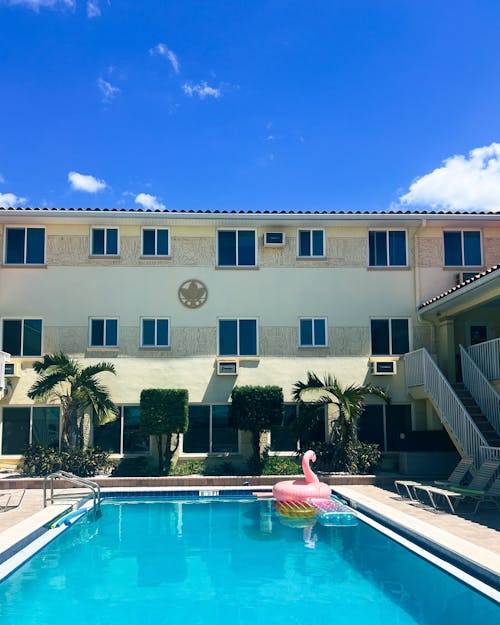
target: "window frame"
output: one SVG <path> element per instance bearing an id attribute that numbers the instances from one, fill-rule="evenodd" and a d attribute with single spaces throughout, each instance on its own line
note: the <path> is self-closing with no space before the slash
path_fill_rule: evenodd
<path id="1" fill-rule="evenodd" d="M 119 257 L 120 253 L 120 236 L 119 227 L 115 226 L 92 226 L 90 230 L 90 256 L 97 258 L 115 258 Z M 102 254 L 100 253 L 94 252 L 93 245 L 94 247 L 94 243 L 93 232 L 100 230 L 104 230 L 104 250 Z M 117 234 L 117 252 L 112 254 L 107 252 L 108 241 L 107 240 L 107 232 L 111 230 L 116 230 Z"/>
<path id="2" fill-rule="evenodd" d="M 171 258 L 171 245 L 170 228 L 166 227 L 146 226 L 141 227 L 141 257 L 146 258 Z M 155 235 L 155 254 L 146 254 L 144 250 L 144 233 L 146 230 L 150 231 L 154 231 Z M 168 254 L 162 254 L 158 253 L 158 231 L 166 231 L 167 235 L 167 244 Z"/>
<path id="3" fill-rule="evenodd" d="M 46 226 L 32 226 L 10 225 L 5 225 L 3 235 L 3 265 L 10 267 L 46 267 L 46 255 L 47 251 L 46 240 Z M 7 261 L 8 242 L 7 244 L 8 236 L 8 230 L 25 230 L 23 257 L 24 255 L 24 262 L 20 263 L 11 263 Z M 30 263 L 26 262 L 28 245 L 27 231 L 31 229 L 43 230 L 43 243 L 44 247 L 43 252 L 43 262 L 39 263 Z"/>
<path id="4" fill-rule="evenodd" d="M 259 357 L 259 321 L 257 317 L 219 317 L 217 320 L 217 358 L 232 358 L 249 359 Z M 220 321 L 237 321 L 237 334 L 236 338 L 237 348 L 237 354 L 220 354 Z M 256 333 L 256 354 L 252 355 L 240 355 L 240 321 L 255 321 Z"/>
<path id="5" fill-rule="evenodd" d="M 242 227 L 238 228 L 233 228 L 228 227 L 224 228 L 217 228 L 216 235 L 216 268 L 221 269 L 253 269 L 258 267 L 258 241 L 257 230 L 254 228 L 246 228 Z M 234 265 L 221 265 L 219 261 L 219 254 L 220 250 L 219 239 L 219 232 L 236 232 L 236 261 Z M 241 231 L 254 233 L 254 253 L 255 259 L 253 265 L 240 265 L 238 261 L 239 253 L 238 249 L 239 235 Z"/>
<path id="6" fill-rule="evenodd" d="M 408 258 L 409 256 L 408 243 L 408 233 L 406 229 L 402 228 L 370 228 L 368 231 L 368 261 L 367 266 L 372 269 L 381 269 L 404 268 L 409 268 Z M 387 264 L 370 264 L 370 232 L 378 233 L 376 232 L 384 232 L 386 235 L 386 246 Z M 390 261 L 390 249 L 389 234 L 392 232 L 403 232 L 405 239 L 405 264 L 392 264 Z"/>
<path id="7" fill-rule="evenodd" d="M 328 334 L 328 317 L 307 317 L 299 317 L 299 336 L 298 347 L 301 349 L 316 349 L 327 348 L 329 347 Z M 312 344 L 302 344 L 301 327 L 301 321 L 312 321 Z M 316 344 L 315 339 L 315 333 L 314 322 L 317 321 L 324 321 L 325 344 Z"/>
<path id="8" fill-rule="evenodd" d="M 1 406 L 0 417 L 0 454 L 7 458 L 15 458 L 23 456 L 22 452 L 15 454 L 2 454 L 4 430 L 4 409 L 27 409 L 30 411 L 29 422 L 29 432 L 28 443 L 29 445 L 33 444 L 33 434 L 34 410 L 40 408 L 59 408 L 58 441 L 58 445 L 57 450 L 61 449 L 62 426 L 61 415 L 61 409 L 59 404 L 32 404 L 28 406 L 26 405 L 8 405 Z"/>
<path id="9" fill-rule="evenodd" d="M 151 349 L 155 350 L 168 349 L 170 348 L 171 334 L 171 322 L 169 317 L 161 317 L 145 316 L 140 318 L 140 349 Z M 144 333 L 143 322 L 146 321 L 155 321 L 155 345 L 144 345 Z M 157 321 L 167 321 L 168 326 L 167 330 L 168 336 L 168 340 L 166 345 L 160 345 L 156 344 L 157 334 Z"/>
<path id="10" fill-rule="evenodd" d="M 119 452 L 111 452 L 111 457 L 124 457 L 131 458 L 145 456 L 152 456 L 152 451 L 151 436 L 147 436 L 148 442 L 148 451 L 128 452 L 124 451 L 125 417 L 125 408 L 130 407 L 136 407 L 140 408 L 140 404 L 132 404 L 126 403 L 124 404 L 116 404 L 119 410 L 119 414 L 117 418 L 109 423 L 114 423 L 118 421 L 120 425 Z M 92 430 L 92 445 L 95 441 L 95 432 L 100 426 L 93 425 Z"/>
<path id="11" fill-rule="evenodd" d="M 88 340 L 88 349 L 91 350 L 95 349 L 114 350 L 119 349 L 120 341 L 120 325 L 118 317 L 90 317 L 89 320 L 88 331 L 89 329 Z M 100 321 L 100 320 L 104 321 L 103 345 L 96 345 L 92 344 L 92 322 L 95 321 Z M 117 339 L 116 344 L 112 345 L 106 345 L 106 321 L 116 321 L 117 325 L 116 331 Z"/>
<path id="12" fill-rule="evenodd" d="M 230 406 L 231 404 L 226 404 L 219 402 L 208 403 L 202 402 L 189 402 L 189 406 L 208 406 L 210 410 L 209 415 L 209 452 L 184 452 L 184 434 L 182 434 L 182 442 L 180 454 L 180 457 L 187 458 L 224 457 L 233 457 L 239 455 L 241 452 L 241 430 L 236 427 L 237 437 L 237 450 L 229 452 L 217 452 L 212 451 L 213 445 L 213 410 L 214 406 Z"/>
<path id="13" fill-rule="evenodd" d="M 15 358 L 34 359 L 41 357 L 44 353 L 43 347 L 44 331 L 44 321 L 42 317 L 28 316 L 22 317 L 1 317 L 1 343 L 3 349 L 4 335 L 4 321 L 21 321 L 21 335 L 20 340 L 21 354 L 11 354 L 11 356 Z M 41 322 L 40 341 L 40 354 L 24 355 L 24 341 L 25 321 L 31 321 L 29 320 L 39 321 Z"/>
<path id="14" fill-rule="evenodd" d="M 322 259 L 326 258 L 326 234 L 324 228 L 297 228 L 297 258 L 302 259 Z M 300 232 L 309 232 L 310 237 L 310 247 L 311 253 L 307 255 L 300 253 Z M 313 232 L 317 232 L 322 232 L 322 243 L 323 253 L 320 255 L 313 253 Z"/>
<path id="15" fill-rule="evenodd" d="M 483 267 L 484 260 L 483 239 L 483 235 L 482 230 L 471 228 L 452 228 L 450 229 L 443 229 L 442 243 L 443 261 L 443 268 L 448 269 L 478 268 Z M 464 254 L 464 232 L 473 232 L 479 234 L 479 240 L 480 264 L 476 265 L 464 264 L 465 257 Z M 460 233 L 461 243 L 461 259 L 462 263 L 458 265 L 456 264 L 446 264 L 446 256 L 445 233 Z"/>
<path id="16" fill-rule="evenodd" d="M 412 342 L 411 319 L 410 317 L 401 316 L 381 317 L 370 317 L 370 357 L 384 357 L 388 356 L 395 357 L 401 357 L 407 352 L 399 353 L 393 353 L 392 348 L 392 321 L 397 320 L 403 320 L 407 321 L 408 327 L 408 353 L 412 350 Z M 373 341 L 372 322 L 374 321 L 387 321 L 389 332 L 388 338 L 389 346 L 389 353 L 381 354 L 373 354 Z"/>

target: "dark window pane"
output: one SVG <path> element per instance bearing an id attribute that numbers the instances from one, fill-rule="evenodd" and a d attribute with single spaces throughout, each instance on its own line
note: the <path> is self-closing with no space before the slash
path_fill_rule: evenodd
<path id="1" fill-rule="evenodd" d="M 104 241 L 105 232 L 104 229 L 92 229 L 92 255 L 103 255 L 105 250 Z"/>
<path id="2" fill-rule="evenodd" d="M 188 429 L 183 436 L 183 453 L 207 453 L 211 450 L 209 448 L 210 410 L 210 406 L 189 405 L 189 424 Z"/>
<path id="3" fill-rule="evenodd" d="M 255 231 L 238 231 L 238 266 L 255 266 Z"/>
<path id="4" fill-rule="evenodd" d="M 326 324 L 324 319 L 314 319 L 314 344 L 317 346 L 326 346 Z"/>
<path id="5" fill-rule="evenodd" d="M 155 320 L 151 319 L 142 319 L 142 339 L 143 345 L 148 347 L 155 346 Z"/>
<path id="6" fill-rule="evenodd" d="M 91 346 L 104 346 L 104 319 L 92 319 L 91 322 Z"/>
<path id="7" fill-rule="evenodd" d="M 238 452 L 238 432 L 234 420 L 230 415 L 229 405 L 217 405 L 212 407 L 212 453 L 219 453 Z"/>
<path id="8" fill-rule="evenodd" d="M 393 319 L 391 322 L 392 354 L 403 354 L 409 352 L 409 342 L 408 319 Z"/>
<path id="9" fill-rule="evenodd" d="M 218 266 L 236 266 L 236 231 L 218 231 Z"/>
<path id="10" fill-rule="evenodd" d="M 169 323 L 167 319 L 158 319 L 157 322 L 157 342 L 156 340 L 158 346 L 168 346 L 169 342 Z"/>
<path id="11" fill-rule="evenodd" d="M 237 343 L 237 320 L 219 320 L 219 355 L 225 356 L 229 355 L 238 356 Z"/>
<path id="12" fill-rule="evenodd" d="M 444 231 L 444 262 L 445 266 L 462 266 L 462 232 L 448 232 Z"/>
<path id="13" fill-rule="evenodd" d="M 299 231 L 299 256 L 311 256 L 311 242 L 310 231 Z"/>
<path id="14" fill-rule="evenodd" d="M 101 425 L 94 427 L 94 447 L 99 447 L 100 449 L 114 453 L 120 453 L 121 419 L 117 417 L 117 419 L 104 425 Z"/>
<path id="15" fill-rule="evenodd" d="M 384 231 L 371 231 L 369 234 L 369 259 L 370 266 L 387 266 L 387 238 L 386 240 L 387 233 Z"/>
<path id="16" fill-rule="evenodd" d="M 486 325 L 470 325 L 470 345 L 475 345 L 479 343 L 484 342 L 488 340 L 488 329 Z"/>
<path id="17" fill-rule="evenodd" d="M 21 356 L 21 342 L 22 320 L 3 320 L 3 345 L 2 350 L 14 356 Z"/>
<path id="18" fill-rule="evenodd" d="M 106 322 L 106 346 L 118 346 L 118 321 L 115 319 L 107 319 Z"/>
<path id="19" fill-rule="evenodd" d="M 59 448 L 59 418 L 60 412 L 58 407 L 33 407 L 32 430 L 32 444 L 36 444 L 48 447 Z"/>
<path id="20" fill-rule="evenodd" d="M 155 255 L 156 251 L 155 248 L 155 229 L 143 229 L 143 246 L 142 255 Z"/>
<path id="21" fill-rule="evenodd" d="M 2 454 L 22 454 L 25 450 L 29 443 L 30 417 L 30 408 L 15 408 L 3 407 L 3 414 L 2 449 Z"/>
<path id="22" fill-rule="evenodd" d="M 406 266 L 407 263 L 406 258 L 406 235 L 405 231 L 389 231 L 389 264 L 393 266 Z"/>
<path id="23" fill-rule="evenodd" d="M 312 232 L 313 245 L 312 256 L 323 256 L 324 254 L 323 235 L 323 231 L 316 230 Z"/>
<path id="24" fill-rule="evenodd" d="M 271 445 L 270 447 L 272 451 L 297 451 L 297 441 L 290 429 L 291 426 L 295 420 L 297 407 L 296 404 L 285 404 L 283 408 L 283 417 L 281 425 L 271 429 Z"/>
<path id="25" fill-rule="evenodd" d="M 23 264 L 25 261 L 25 228 L 7 228 L 6 255 L 6 264 Z"/>
<path id="26" fill-rule="evenodd" d="M 372 355 L 385 355 L 390 354 L 389 345 L 389 319 L 382 319 L 378 320 L 374 319 L 371 322 L 371 339 L 372 349 L 371 351 Z"/>
<path id="27" fill-rule="evenodd" d="M 363 412 L 358 419 L 358 438 L 360 442 L 367 443 L 378 444 L 383 451 L 384 447 L 384 426 L 383 413 L 384 409 L 382 405 L 374 405 L 370 406 L 366 406 Z"/>
<path id="28" fill-rule="evenodd" d="M 256 320 L 239 320 L 239 355 L 246 356 L 253 356 L 257 355 L 257 329 Z"/>
<path id="29" fill-rule="evenodd" d="M 168 245 L 168 230 L 157 230 L 157 254 L 160 255 L 166 256 L 169 254 Z"/>
<path id="30" fill-rule="evenodd" d="M 464 238 L 464 266 L 481 266 L 481 255 L 480 232 L 465 231 L 463 234 Z"/>
<path id="31" fill-rule="evenodd" d="M 299 404 L 299 418 L 302 425 L 301 430 L 300 447 L 303 451 L 307 449 L 308 445 L 313 442 L 324 442 L 326 433 L 325 422 L 325 409 L 324 405 L 306 404 Z"/>
<path id="32" fill-rule="evenodd" d="M 45 245 L 45 232 L 43 228 L 27 228 L 27 240 L 26 263 L 31 264 L 43 264 L 45 260 L 44 243 Z"/>
<path id="33" fill-rule="evenodd" d="M 387 451 L 396 451 L 408 449 L 410 443 L 409 439 L 412 431 L 411 410 L 411 405 L 407 404 L 402 405 L 392 404 L 385 407 L 386 413 L 387 445 Z"/>
<path id="34" fill-rule="evenodd" d="M 123 409 L 124 422 L 123 441 L 123 453 L 144 453 L 150 451 L 149 444 L 149 436 L 143 433 L 140 427 L 141 423 L 140 418 L 140 406 L 124 406 Z"/>
<path id="35" fill-rule="evenodd" d="M 118 229 L 112 228 L 106 230 L 106 255 L 118 255 Z"/>
<path id="36" fill-rule="evenodd" d="M 300 346 L 312 346 L 313 342 L 312 329 L 312 319 L 300 319 Z"/>
<path id="37" fill-rule="evenodd" d="M 37 320 L 32 319 L 28 320 L 24 320 L 23 349 L 23 356 L 37 356 L 41 355 L 41 348 L 42 320 Z"/>

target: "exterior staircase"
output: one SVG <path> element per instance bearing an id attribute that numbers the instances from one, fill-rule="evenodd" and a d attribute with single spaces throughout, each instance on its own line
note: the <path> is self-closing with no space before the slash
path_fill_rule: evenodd
<path id="1" fill-rule="evenodd" d="M 482 411 L 472 396 L 463 383 L 454 383 L 452 387 L 471 418 L 474 422 L 490 447 L 500 448 L 500 437 Z"/>

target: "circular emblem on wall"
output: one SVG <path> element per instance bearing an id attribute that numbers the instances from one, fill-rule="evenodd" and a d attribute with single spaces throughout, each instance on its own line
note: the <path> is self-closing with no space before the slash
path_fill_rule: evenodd
<path id="1" fill-rule="evenodd" d="M 204 283 L 195 279 L 190 279 L 181 284 L 178 291 L 178 296 L 181 303 L 186 307 L 193 309 L 201 307 L 206 302 L 208 295 L 208 291 Z"/>

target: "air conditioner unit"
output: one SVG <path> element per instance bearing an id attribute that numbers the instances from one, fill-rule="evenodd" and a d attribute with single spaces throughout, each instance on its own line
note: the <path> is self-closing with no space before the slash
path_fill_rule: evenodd
<path id="1" fill-rule="evenodd" d="M 284 233 L 280 232 L 266 232 L 264 235 L 264 247 L 281 247 L 285 245 L 285 237 Z"/>
<path id="2" fill-rule="evenodd" d="M 11 362 L 9 363 L 5 363 L 4 366 L 4 376 L 7 377 L 20 377 L 19 363 L 15 363 Z"/>
<path id="3" fill-rule="evenodd" d="M 216 367 L 217 375 L 221 376 L 225 375 L 230 376 L 234 376 L 238 375 L 238 362 L 235 360 L 217 360 Z"/>
<path id="4" fill-rule="evenodd" d="M 396 375 L 397 370 L 396 367 L 396 361 L 389 361 L 378 360 L 370 362 L 370 366 L 372 375 Z"/>
<path id="5" fill-rule="evenodd" d="M 456 283 L 457 285 L 461 284 L 466 281 L 471 279 L 472 278 L 477 275 L 477 272 L 460 272 L 456 274 Z"/>

